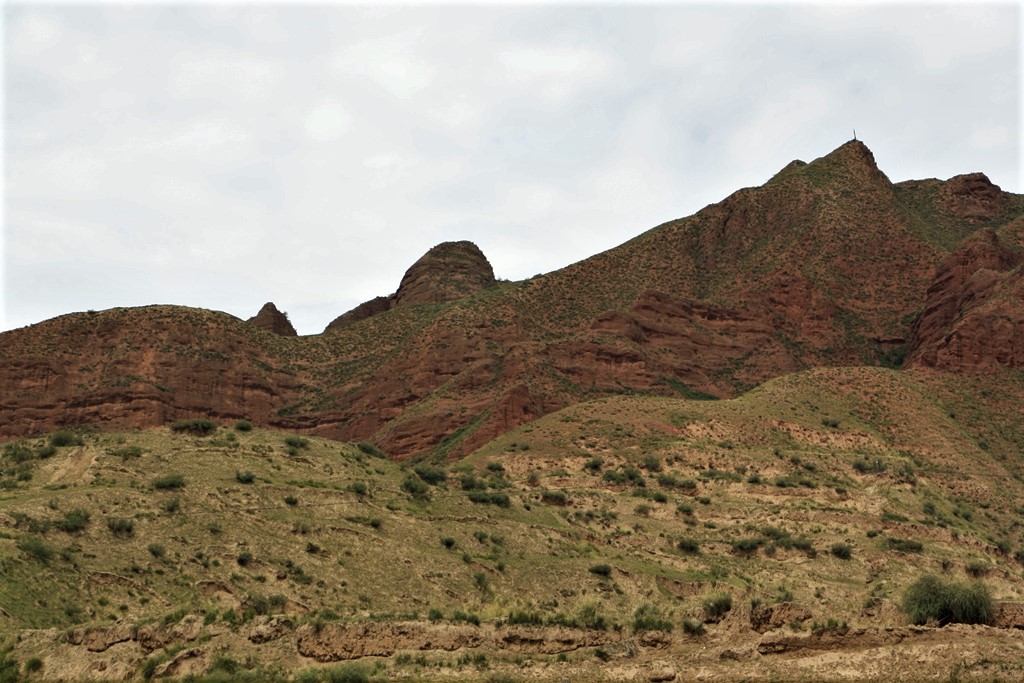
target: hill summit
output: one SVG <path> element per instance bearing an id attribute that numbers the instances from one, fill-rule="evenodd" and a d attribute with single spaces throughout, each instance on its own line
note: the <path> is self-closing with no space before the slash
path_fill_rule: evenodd
<path id="1" fill-rule="evenodd" d="M 396 292 L 388 296 L 376 297 L 343 314 L 328 324 L 325 332 L 336 330 L 364 319 L 399 306 L 442 303 L 473 294 L 494 285 L 495 280 L 492 266 L 477 245 L 469 241 L 443 242 L 430 249 L 406 271 Z"/>

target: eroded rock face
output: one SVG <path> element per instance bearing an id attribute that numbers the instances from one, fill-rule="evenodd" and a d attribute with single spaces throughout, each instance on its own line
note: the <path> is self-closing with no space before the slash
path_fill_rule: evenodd
<path id="1" fill-rule="evenodd" d="M 1021 265 L 1024 261 L 1024 254 L 1003 240 L 993 230 L 982 230 L 977 233 L 941 264 L 928 291 L 924 309 L 913 325 L 909 362 L 930 367 L 959 370 L 977 370 L 995 364 L 1013 367 L 1024 367 L 1024 276 Z"/>
<path id="2" fill-rule="evenodd" d="M 996 218 L 1007 208 L 1007 199 L 998 186 L 992 183 L 984 173 L 971 173 L 953 177 L 946 182 L 940 192 L 940 200 L 946 210 L 958 218 L 975 224 Z"/>
<path id="3" fill-rule="evenodd" d="M 407 270 L 395 295 L 395 306 L 445 302 L 463 297 L 482 290 L 495 284 L 493 268 L 478 246 L 469 241 L 440 243 L 431 249 Z"/>
<path id="4" fill-rule="evenodd" d="M 402 306 L 445 302 L 471 295 L 494 285 L 495 280 L 492 266 L 477 245 L 469 241 L 443 242 L 432 248 L 412 265 L 405 273 L 396 292 L 388 296 L 377 297 L 360 305 L 329 323 L 325 331 L 334 331 L 396 307 Z"/>
<path id="5" fill-rule="evenodd" d="M 286 314 L 282 312 L 271 302 L 267 302 L 260 310 L 257 315 L 245 321 L 255 326 L 283 336 L 297 336 L 297 332 L 289 320 Z"/>

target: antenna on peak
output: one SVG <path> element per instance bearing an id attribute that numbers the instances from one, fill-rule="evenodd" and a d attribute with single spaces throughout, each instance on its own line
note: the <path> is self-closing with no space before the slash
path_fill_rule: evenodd
<path id="1" fill-rule="evenodd" d="M 854 127 L 853 132 L 853 140 L 857 141 L 856 131 Z"/>

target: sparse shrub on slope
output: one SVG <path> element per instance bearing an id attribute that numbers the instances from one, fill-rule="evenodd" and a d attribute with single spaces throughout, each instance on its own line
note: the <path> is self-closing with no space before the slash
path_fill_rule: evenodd
<path id="1" fill-rule="evenodd" d="M 181 420 L 174 422 L 170 425 L 170 429 L 174 432 L 181 433 L 189 433 L 200 436 L 206 436 L 212 433 L 216 430 L 217 426 L 212 420 L 205 418 L 196 418 L 198 419 Z"/>
<path id="2" fill-rule="evenodd" d="M 924 624 L 930 621 L 934 621 L 941 625 L 952 623 L 977 624 L 991 624 L 994 618 L 994 610 L 991 596 L 987 587 L 980 582 L 965 583 L 953 581 L 946 581 L 934 575 L 924 575 L 907 588 L 903 597 L 902 608 L 914 624 Z"/>

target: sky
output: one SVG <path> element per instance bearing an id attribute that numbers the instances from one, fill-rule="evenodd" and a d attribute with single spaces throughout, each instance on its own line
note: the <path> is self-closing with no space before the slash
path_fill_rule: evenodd
<path id="1" fill-rule="evenodd" d="M 871 148 L 881 169 L 894 181 L 982 171 L 1005 190 L 1021 192 L 1021 10 L 1013 3 L 995 4 L 535 4 L 423 6 L 220 4 L 4 4 L 3 215 L 0 329 L 16 328 L 68 312 L 163 303 L 210 308 L 248 319 L 268 300 L 287 312 L 301 335 L 319 333 L 332 319 L 367 299 L 394 292 L 405 270 L 433 245 L 466 238 L 480 245 L 499 278 L 517 280 L 548 272 L 615 246 L 663 222 L 688 215 L 742 187 L 760 185 L 793 159 L 814 160 L 856 135 Z"/>

